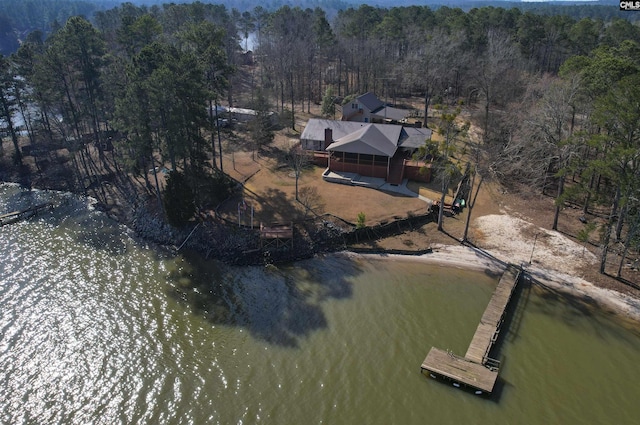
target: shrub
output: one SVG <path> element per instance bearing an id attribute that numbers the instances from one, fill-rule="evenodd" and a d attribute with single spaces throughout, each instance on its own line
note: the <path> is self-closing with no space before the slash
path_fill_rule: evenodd
<path id="1" fill-rule="evenodd" d="M 357 216 L 357 221 L 356 228 L 361 229 L 359 228 L 363 228 L 367 225 L 365 225 L 366 217 L 364 212 L 360 212 Z"/>

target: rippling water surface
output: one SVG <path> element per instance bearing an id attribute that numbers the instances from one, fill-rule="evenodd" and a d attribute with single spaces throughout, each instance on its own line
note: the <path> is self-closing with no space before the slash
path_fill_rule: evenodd
<path id="1" fill-rule="evenodd" d="M 640 333 L 637 326 L 620 324 L 578 302 L 540 288 L 523 289 L 500 351 L 503 366 L 497 393 L 490 399 L 481 398 L 422 376 L 419 366 L 432 345 L 464 353 L 498 279 L 489 274 L 429 266 L 411 261 L 353 260 L 334 255 L 272 270 L 227 267 L 189 257 L 163 257 L 133 239 L 127 230 L 92 208 L 90 202 L 67 194 L 21 191 L 14 186 L 0 186 L 0 213 L 51 200 L 59 207 L 27 221 L 0 228 L 0 422 L 51 424 L 87 423 L 206 424 L 349 424 L 570 423 L 635 424 L 640 416 Z"/>

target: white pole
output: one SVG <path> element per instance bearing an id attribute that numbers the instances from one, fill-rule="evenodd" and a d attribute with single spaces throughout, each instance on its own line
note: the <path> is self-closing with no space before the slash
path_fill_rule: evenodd
<path id="1" fill-rule="evenodd" d="M 534 251 L 538 236 L 538 233 L 535 234 L 534 242 L 532 248 L 531 254 L 530 256 L 529 265 L 531 265 L 534 252 Z"/>
<path id="2" fill-rule="evenodd" d="M 178 252 L 183 247 L 195 231 L 199 226 L 201 223 L 199 222 L 193 229 L 184 241 L 177 250 Z"/>

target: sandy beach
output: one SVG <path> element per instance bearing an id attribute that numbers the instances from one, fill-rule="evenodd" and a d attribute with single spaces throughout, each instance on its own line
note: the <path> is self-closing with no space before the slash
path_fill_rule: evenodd
<path id="1" fill-rule="evenodd" d="M 419 256 L 409 256 L 366 254 L 348 254 L 394 260 L 394 258 L 482 271 L 487 270 L 500 273 L 508 263 L 521 266 L 535 283 L 582 299 L 624 319 L 640 322 L 640 299 L 612 290 L 596 286 L 579 275 L 580 267 L 587 263 L 596 268 L 597 257 L 561 233 L 540 228 L 525 220 L 505 214 L 497 214 L 478 217 L 473 225 L 484 235 L 483 248 L 459 245 L 445 244 L 432 245 L 433 252 Z"/>

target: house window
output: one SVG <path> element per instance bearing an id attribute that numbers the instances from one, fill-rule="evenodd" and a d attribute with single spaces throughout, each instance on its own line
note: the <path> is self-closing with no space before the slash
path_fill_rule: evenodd
<path id="1" fill-rule="evenodd" d="M 369 122 L 369 118 L 365 117 L 364 120 L 365 123 L 368 123 Z"/>
<path id="2" fill-rule="evenodd" d="M 352 109 L 357 109 L 357 103 L 352 103 Z"/>

